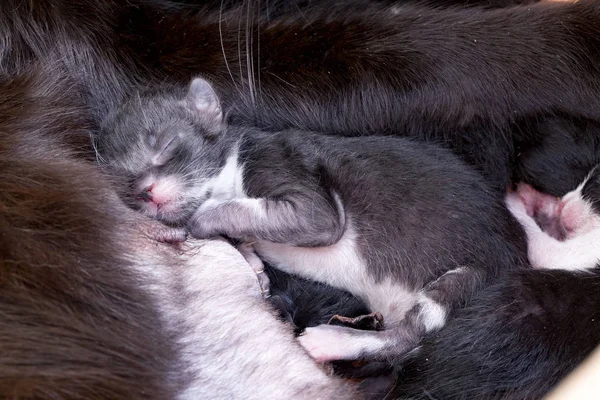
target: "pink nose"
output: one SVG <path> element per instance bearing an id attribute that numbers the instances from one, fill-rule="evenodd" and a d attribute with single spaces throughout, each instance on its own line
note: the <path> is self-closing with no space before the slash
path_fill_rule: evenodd
<path id="1" fill-rule="evenodd" d="M 136 196 L 136 199 L 141 200 L 147 202 L 152 202 L 154 201 L 154 197 L 152 191 L 153 190 L 155 185 L 153 184 L 146 188 L 140 193 Z"/>

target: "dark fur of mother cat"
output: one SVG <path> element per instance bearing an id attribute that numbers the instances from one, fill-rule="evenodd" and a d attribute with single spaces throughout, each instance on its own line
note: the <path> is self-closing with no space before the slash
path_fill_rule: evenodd
<path id="1" fill-rule="evenodd" d="M 198 25 L 178 31 L 183 21 L 167 18 L 158 24 L 146 12 L 137 13 L 140 25 L 128 26 L 133 32 L 139 26 L 152 26 L 155 33 L 145 61 L 183 82 L 200 72 L 215 84 L 225 104 L 233 109 L 231 116 L 233 121 L 253 124 L 268 130 L 295 128 L 348 135 L 379 134 L 397 134 L 447 143 L 468 161 L 479 166 L 502 191 L 511 173 L 509 166 L 516 154 L 513 140 L 518 139 L 536 140 L 513 128 L 512 123 L 524 121 L 528 124 L 550 115 L 598 120 L 598 65 L 590 57 L 598 54 L 597 5 L 593 1 L 574 4 L 544 4 L 495 10 L 425 9 L 410 4 L 392 9 L 377 5 L 379 12 L 367 9 L 306 7 L 301 18 L 283 17 L 249 28 L 251 32 L 241 43 L 227 33 L 238 28 L 236 19 L 228 15 L 221 25 L 224 42 L 219 41 L 218 27 Z M 228 62 L 203 57 L 204 51 L 223 52 Z M 133 35 L 129 43 L 134 48 L 140 46 Z"/>
<path id="2" fill-rule="evenodd" d="M 600 290 L 600 269 L 588 273 L 554 270 L 534 270 L 515 273 L 501 279 L 478 295 L 469 307 L 458 311 L 443 331 L 431 335 L 423 342 L 420 354 L 403 367 L 398 377 L 395 395 L 400 398 L 421 399 L 495 399 L 533 400 L 542 398 L 600 345 Z"/>
<path id="3" fill-rule="evenodd" d="M 600 81 L 598 71 L 600 5 L 596 1 L 586 0 L 573 4 L 542 4 L 487 10 L 476 8 L 429 8 L 413 4 L 391 6 L 385 2 L 356 1 L 352 3 L 331 1 L 300 2 L 302 13 L 282 8 L 272 16 L 256 2 L 226 2 L 227 7 L 221 12 L 216 1 L 193 6 L 160 1 L 118 3 L 111 0 L 25 3 L 13 0 L 3 3 L 3 36 L 10 46 L 0 63 L 3 70 L 15 70 L 30 60 L 58 52 L 72 75 L 81 78 L 100 117 L 136 85 L 154 79 L 175 79 L 183 84 L 199 72 L 215 84 L 233 121 L 255 125 L 268 130 L 296 128 L 342 134 L 397 134 L 445 142 L 468 161 L 482 168 L 499 189 L 504 189 L 511 173 L 510 162 L 518 160 L 514 141 L 527 145 L 540 139 L 523 133 L 538 120 L 551 115 L 595 121 L 599 118 Z M 559 195 L 569 190 L 559 183 L 541 189 Z M 535 175 L 516 169 L 535 185 Z"/>

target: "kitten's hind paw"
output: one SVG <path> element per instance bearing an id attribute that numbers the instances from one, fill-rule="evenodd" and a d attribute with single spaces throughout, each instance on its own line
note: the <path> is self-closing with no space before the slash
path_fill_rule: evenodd
<path id="1" fill-rule="evenodd" d="M 375 312 L 365 315 L 361 315 L 353 318 L 341 316 L 337 314 L 330 318 L 328 322 L 329 325 L 340 325 L 362 330 L 382 330 L 384 327 L 384 319 L 381 313 L 377 312 Z"/>

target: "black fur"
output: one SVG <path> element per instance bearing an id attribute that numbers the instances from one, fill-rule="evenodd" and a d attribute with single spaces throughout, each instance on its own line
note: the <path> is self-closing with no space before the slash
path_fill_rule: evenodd
<path id="1" fill-rule="evenodd" d="M 266 269 L 271 283 L 271 296 L 269 300 L 280 312 L 283 319 L 293 323 L 296 333 L 300 333 L 308 327 L 316 326 L 320 324 L 327 324 L 334 315 L 342 315 L 348 317 L 356 317 L 370 312 L 363 302 L 351 294 L 324 284 L 293 276 L 271 267 Z"/>
<path id="2" fill-rule="evenodd" d="M 519 131 L 523 139 L 516 142 L 516 152 L 513 162 L 514 167 L 513 178 L 515 182 L 525 182 L 534 186 L 542 192 L 561 197 L 578 186 L 582 182 L 589 172 L 600 160 L 600 122 L 582 118 L 550 117 L 529 118 L 513 128 Z"/>
<path id="3" fill-rule="evenodd" d="M 511 274 L 479 294 L 468 308 L 459 310 L 444 329 L 425 340 L 417 358 L 405 367 L 398 378 L 395 396 L 414 399 L 520 399 L 540 399 L 600 344 L 600 273 L 597 269 L 591 273 L 575 273 L 563 271 L 537 270 Z"/>
<path id="4" fill-rule="evenodd" d="M 225 103 L 231 108 L 230 119 L 272 130 L 296 128 L 344 134 L 395 134 L 445 142 L 468 161 L 482 168 L 501 191 L 510 178 L 510 161 L 516 153 L 514 140 L 522 144 L 524 138 L 511 124 L 524 119 L 553 117 L 598 119 L 600 81 L 596 59 L 600 47 L 599 8 L 595 1 L 581 1 L 575 4 L 544 3 L 491 10 L 479 8 L 430 8 L 420 5 L 395 5 L 395 13 L 385 3 L 368 2 L 354 8 L 337 2 L 312 2 L 302 7 L 302 12 L 282 11 L 269 18 L 257 3 L 231 4 L 221 12 L 216 2 L 193 6 L 162 1 L 117 3 L 110 0 L 91 2 L 85 0 L 26 3 L 10 0 L 1 5 L 6 48 L 11 50 L 1 57 L 0 64 L 5 71 L 15 71 L 34 58 L 60 57 L 72 75 L 80 78 L 88 88 L 89 98 L 102 117 L 108 105 L 117 103 L 134 87 L 155 80 L 188 81 L 192 75 L 203 74 L 215 83 Z"/>
<path id="5" fill-rule="evenodd" d="M 598 54 L 597 9 L 595 3 L 583 1 L 576 4 L 541 4 L 495 10 L 469 9 L 430 9 L 408 5 L 401 6 L 396 14 L 379 5 L 363 10 L 311 7 L 304 11 L 301 18 L 286 16 L 261 25 L 257 22 L 247 27 L 250 32 L 238 40 L 239 23 L 233 10 L 221 24 L 222 42 L 218 26 L 197 24 L 191 29 L 181 17 L 168 16 L 159 24 L 153 23 L 155 17 L 143 8 L 139 10 L 139 24 L 127 27 L 124 32 L 134 32 L 143 25 L 155 35 L 145 41 L 146 62 L 182 82 L 199 73 L 209 78 L 217 87 L 225 103 L 232 107 L 231 120 L 256 125 L 269 130 L 296 128 L 344 134 L 395 134 L 445 142 L 468 161 L 481 167 L 502 191 L 508 182 L 515 140 L 521 140 L 519 133 L 510 127 L 513 122 L 535 115 L 551 116 L 555 114 L 594 120 L 598 118 L 598 70 L 590 55 Z M 129 43 L 134 48 L 141 44 L 132 33 Z M 224 51 L 228 64 L 221 57 L 206 57 Z M 187 15 L 187 21 L 199 19 L 198 15 Z"/>

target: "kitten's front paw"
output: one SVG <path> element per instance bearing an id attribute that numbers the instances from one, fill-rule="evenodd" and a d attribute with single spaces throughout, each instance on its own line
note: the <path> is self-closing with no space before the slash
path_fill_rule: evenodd
<path id="1" fill-rule="evenodd" d="M 198 239 L 210 239 L 219 236 L 223 233 L 219 228 L 219 210 L 214 209 L 198 209 L 190 219 L 187 224 L 187 228 L 191 236 Z"/>
<path id="2" fill-rule="evenodd" d="M 229 201 L 210 198 L 202 203 L 201 205 L 189 220 L 187 227 L 190 233 L 194 238 L 203 239 L 210 239 L 221 235 L 225 233 L 222 228 L 223 220 L 222 216 L 224 211 L 223 206 Z"/>
<path id="3" fill-rule="evenodd" d="M 187 239 L 187 230 L 184 228 L 174 228 L 162 225 L 154 225 L 154 224 L 146 230 L 147 234 L 153 239 L 160 242 L 167 243 L 175 244 L 183 242 Z"/>
<path id="4" fill-rule="evenodd" d="M 220 233 L 214 229 L 209 219 L 207 216 L 199 215 L 192 218 L 188 224 L 188 230 L 191 236 L 197 239 L 208 239 L 220 236 Z"/>

